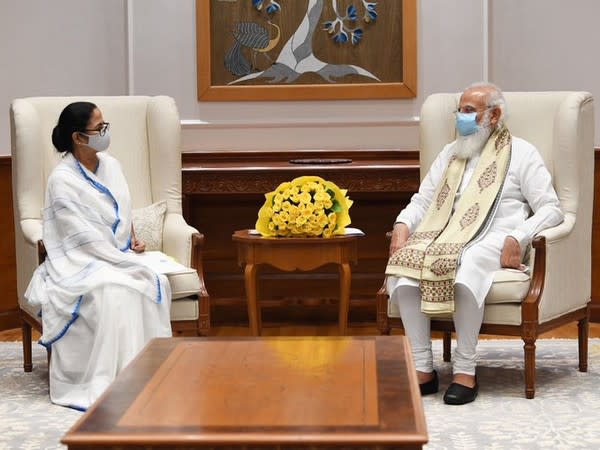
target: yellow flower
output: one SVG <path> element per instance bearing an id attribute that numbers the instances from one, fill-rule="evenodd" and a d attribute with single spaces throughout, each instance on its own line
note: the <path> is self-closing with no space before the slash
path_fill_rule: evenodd
<path id="1" fill-rule="evenodd" d="M 333 212 L 328 215 L 328 222 L 331 224 L 336 224 L 337 220 L 337 215 Z"/>
<path id="2" fill-rule="evenodd" d="M 328 193 L 324 191 L 324 189 L 322 186 L 321 189 L 316 192 L 314 196 L 314 199 L 319 202 L 323 202 L 326 200 L 330 200 L 330 197 Z"/>
<path id="3" fill-rule="evenodd" d="M 310 227 L 310 231 L 312 235 L 318 236 L 321 234 L 322 234 L 323 229 L 322 228 L 318 223 L 312 223 L 311 221 Z"/>
<path id="4" fill-rule="evenodd" d="M 300 205 L 299 210 L 300 214 L 306 217 L 307 217 L 313 214 L 314 207 L 312 204 L 308 203 L 309 204 L 302 204 Z"/>
<path id="5" fill-rule="evenodd" d="M 300 203 L 305 204 L 307 204 L 311 202 L 312 200 L 312 198 L 309 192 L 302 192 L 299 197 L 299 199 Z"/>
<path id="6" fill-rule="evenodd" d="M 310 230 L 310 224 L 309 224 L 305 222 L 300 226 L 299 227 L 300 230 L 302 234 L 307 234 Z"/>
<path id="7" fill-rule="evenodd" d="M 300 215 L 296 218 L 295 223 L 297 226 L 301 226 L 306 223 L 307 220 L 305 216 L 304 215 Z"/>
<path id="8" fill-rule="evenodd" d="M 279 216 L 282 221 L 286 223 L 289 221 L 290 216 L 288 212 L 284 210 L 280 212 L 279 211 Z"/>

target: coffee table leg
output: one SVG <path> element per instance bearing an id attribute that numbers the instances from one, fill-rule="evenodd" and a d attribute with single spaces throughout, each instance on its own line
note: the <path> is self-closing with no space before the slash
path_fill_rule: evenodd
<path id="1" fill-rule="evenodd" d="M 350 265 L 347 262 L 339 265 L 340 288 L 339 309 L 339 335 L 345 335 L 347 331 L 348 316 L 350 299 L 351 273 Z"/>
<path id="2" fill-rule="evenodd" d="M 253 264 L 246 264 L 244 276 L 245 276 L 245 285 L 246 291 L 249 322 L 251 332 L 253 336 L 260 336 L 260 311 L 257 298 L 257 266 Z"/>

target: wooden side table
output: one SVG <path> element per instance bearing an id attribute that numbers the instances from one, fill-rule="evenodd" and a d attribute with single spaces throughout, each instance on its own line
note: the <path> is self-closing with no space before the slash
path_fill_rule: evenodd
<path id="1" fill-rule="evenodd" d="M 328 238 L 304 238 L 300 237 L 280 238 L 268 238 L 252 233 L 248 230 L 235 231 L 232 237 L 238 248 L 238 262 L 244 269 L 245 284 L 250 327 L 253 335 L 260 336 L 261 318 L 259 303 L 257 296 L 258 265 L 268 264 L 280 270 L 287 271 L 299 270 L 304 271 L 312 270 L 329 263 L 333 263 L 339 266 L 340 293 L 339 298 L 339 331 L 341 336 L 346 333 L 350 298 L 351 274 L 350 263 L 355 264 L 357 260 L 357 241 L 360 235 L 345 235 Z"/>

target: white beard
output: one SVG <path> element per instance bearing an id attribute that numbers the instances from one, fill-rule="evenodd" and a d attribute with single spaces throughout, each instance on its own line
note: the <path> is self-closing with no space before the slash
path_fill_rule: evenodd
<path id="1" fill-rule="evenodd" d="M 466 136 L 458 136 L 454 146 L 454 154 L 460 159 L 464 159 L 468 160 L 481 151 L 489 138 L 491 134 L 492 130 L 489 124 L 489 117 L 486 113 L 483 118 L 480 128 L 474 133 Z"/>

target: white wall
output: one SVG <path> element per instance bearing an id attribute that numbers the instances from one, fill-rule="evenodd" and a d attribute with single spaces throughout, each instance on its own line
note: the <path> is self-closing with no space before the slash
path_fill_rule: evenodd
<path id="1" fill-rule="evenodd" d="M 47 95 L 122 95 L 127 93 L 127 69 L 126 14 L 124 0 L 85 1 L 77 0 L 56 0 L 52 1 L 36 0 L 0 0 L 0 155 L 10 154 L 9 104 L 14 98 Z"/>
<path id="2" fill-rule="evenodd" d="M 10 153 L 8 107 L 12 98 L 36 95 L 78 95 L 167 94 L 176 98 L 183 124 L 184 151 L 264 149 L 418 148 L 418 123 L 415 118 L 425 97 L 432 92 L 457 91 L 471 82 L 488 78 L 507 90 L 584 89 L 600 95 L 600 66 L 593 36 L 593 20 L 600 16 L 600 2 L 589 0 L 566 2 L 559 0 L 507 0 L 493 2 L 489 0 L 463 0 L 456 2 L 441 0 L 419 0 L 418 97 L 406 100 L 290 102 L 197 102 L 196 86 L 195 0 L 116 0 L 94 1 L 66 0 L 0 0 L 0 103 L 5 105 L 0 111 L 0 155 Z M 600 143 L 600 114 L 597 114 L 596 144 Z"/>
<path id="3" fill-rule="evenodd" d="M 490 2 L 490 66 L 494 81 L 507 91 L 582 90 L 591 92 L 595 98 L 595 145 L 600 147 L 600 36 L 597 29 L 600 18 L 600 1 L 596 0 L 504 0 Z"/>

